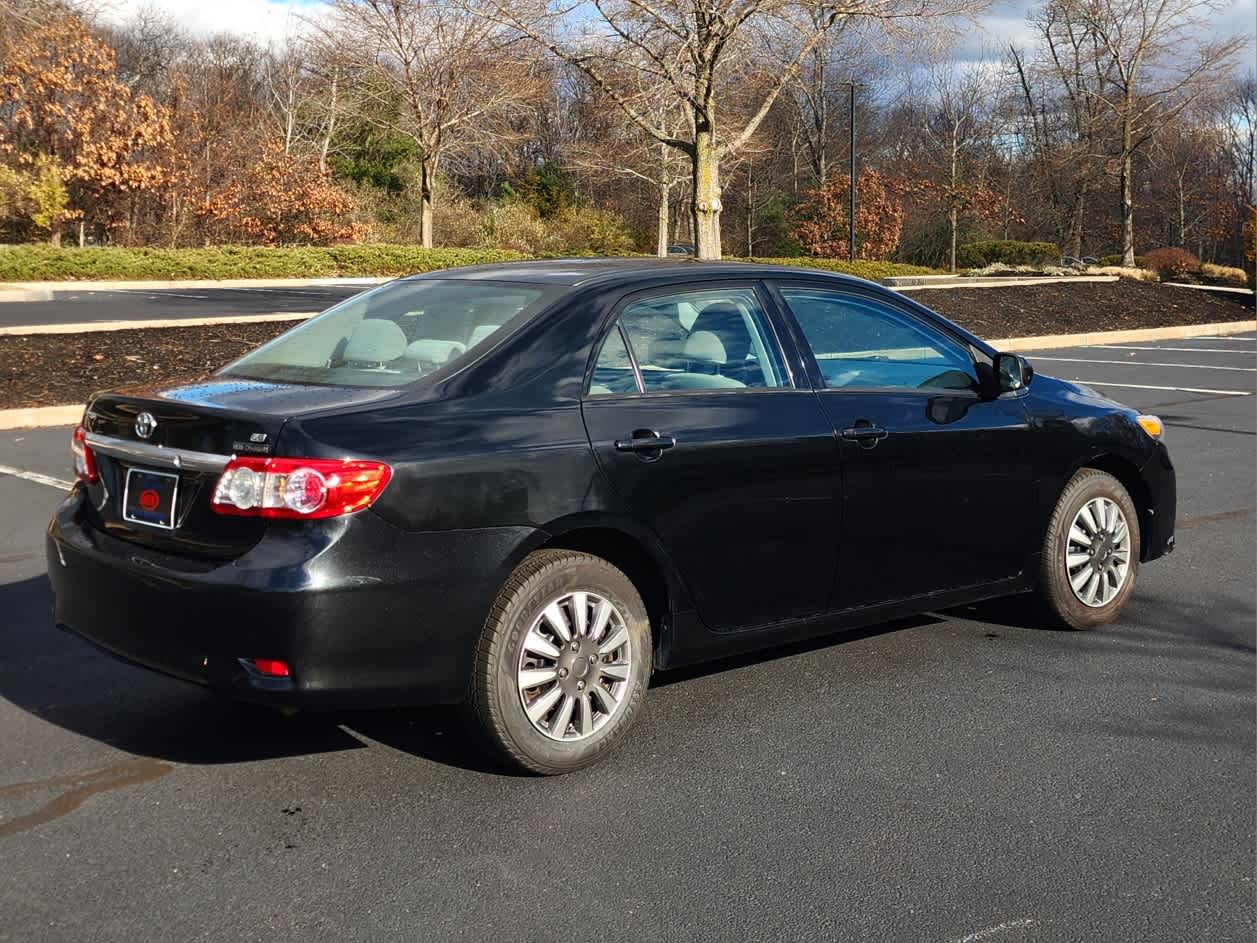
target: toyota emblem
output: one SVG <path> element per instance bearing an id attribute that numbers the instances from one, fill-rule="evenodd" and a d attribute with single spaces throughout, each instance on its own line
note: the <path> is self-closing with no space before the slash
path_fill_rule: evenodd
<path id="1" fill-rule="evenodd" d="M 134 427 L 136 433 L 141 439 L 149 439 L 157 427 L 157 421 L 151 413 L 146 411 L 140 413 L 136 418 Z"/>

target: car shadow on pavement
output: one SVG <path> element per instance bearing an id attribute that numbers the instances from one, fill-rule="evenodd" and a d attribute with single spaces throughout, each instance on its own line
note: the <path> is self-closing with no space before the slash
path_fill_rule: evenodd
<path id="1" fill-rule="evenodd" d="M 227 764 L 366 748 L 374 741 L 440 764 L 485 772 L 502 772 L 468 742 L 455 708 L 435 707 L 326 713 L 301 713 L 288 718 L 269 708 L 235 703 L 200 688 L 121 661 L 53 625 L 51 617 L 51 590 L 45 575 L 0 585 L 0 699 L 51 724 L 132 754 L 192 765 Z M 21 746 L 5 732 L 5 706 L 0 703 L 0 740 L 12 750 Z"/>
<path id="2" fill-rule="evenodd" d="M 224 701 L 188 683 L 169 679 L 116 660 L 82 640 L 54 627 L 50 615 L 51 591 L 45 575 L 0 585 L 0 612 L 5 613 L 0 634 L 0 698 L 47 722 L 130 753 L 190 764 L 229 763 L 358 748 L 364 745 L 329 719 L 286 718 L 273 711 Z M 0 741 L 14 742 L 4 730 L 3 705 L 0 705 Z"/>

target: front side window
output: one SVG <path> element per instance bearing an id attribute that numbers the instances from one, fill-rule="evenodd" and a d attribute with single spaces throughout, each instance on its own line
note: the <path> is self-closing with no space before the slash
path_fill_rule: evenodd
<path id="1" fill-rule="evenodd" d="M 927 390 L 978 390 L 978 383 L 972 357 L 965 348 L 907 314 L 861 296 L 821 289 L 781 288 L 781 293 L 809 344 L 828 388 L 922 389 Z"/>
<path id="2" fill-rule="evenodd" d="M 779 349 L 754 291 L 748 287 L 688 291 L 634 302 L 623 310 L 618 326 L 611 331 L 595 366 L 590 395 L 625 391 L 618 384 L 637 380 L 619 359 L 623 341 L 616 337 L 622 328 L 637 364 L 645 392 L 686 391 L 784 387 L 789 385 Z"/>
<path id="3" fill-rule="evenodd" d="M 551 300 L 553 290 L 539 285 L 453 279 L 417 279 L 392 282 L 354 297 L 282 335 L 226 367 L 221 374 L 282 382 L 385 387 L 404 386 L 431 372 L 454 363 L 487 342 L 514 319 L 529 317 Z"/>

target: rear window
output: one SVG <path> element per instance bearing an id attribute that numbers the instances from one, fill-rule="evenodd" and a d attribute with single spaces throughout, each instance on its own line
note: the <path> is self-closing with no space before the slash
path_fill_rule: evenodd
<path id="1" fill-rule="evenodd" d="M 535 285 L 450 279 L 421 279 L 392 282 L 347 300 L 271 341 L 224 368 L 221 375 L 287 382 L 376 387 L 402 386 L 460 360 L 489 343 L 514 321 L 530 317 L 555 296 L 555 289 Z"/>

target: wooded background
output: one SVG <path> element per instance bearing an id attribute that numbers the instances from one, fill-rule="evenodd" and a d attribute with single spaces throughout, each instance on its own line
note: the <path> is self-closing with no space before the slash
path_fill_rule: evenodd
<path id="1" fill-rule="evenodd" d="M 1243 223 L 1257 197 L 1257 98 L 1252 35 L 1217 37 L 1212 20 L 1226 5 L 1210 0 L 1049 0 L 1030 13 L 1032 43 L 969 53 L 979 0 L 804 2 L 767 0 L 335 0 L 314 8 L 288 41 L 263 46 L 239 34 L 193 35 L 149 9 L 118 25 L 88 3 L 0 0 L 0 240 L 181 247 L 220 244 L 329 244 L 358 241 L 506 248 L 534 254 L 664 252 L 671 243 L 694 244 L 700 256 L 846 256 L 850 86 L 855 83 L 859 256 L 947 267 L 960 247 L 979 239 L 1044 240 L 1069 256 L 1109 256 L 1128 265 L 1147 250 L 1182 246 L 1206 262 L 1240 263 Z"/>

